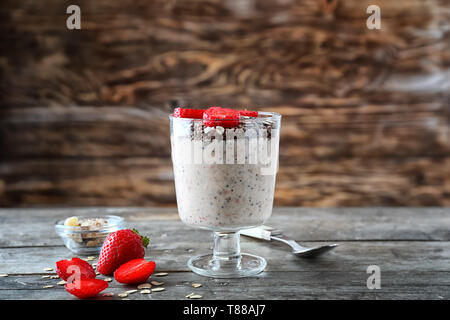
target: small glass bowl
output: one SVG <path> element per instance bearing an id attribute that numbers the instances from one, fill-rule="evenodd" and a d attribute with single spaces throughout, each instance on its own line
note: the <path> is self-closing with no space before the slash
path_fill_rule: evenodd
<path id="1" fill-rule="evenodd" d="M 65 219 L 57 221 L 55 224 L 55 231 L 63 240 L 66 247 L 74 253 L 84 255 L 99 253 L 104 241 L 109 234 L 115 231 L 126 228 L 126 226 L 124 218 L 118 216 L 108 215 L 103 216 L 95 216 L 91 217 L 81 216 L 77 216 L 78 220 L 89 219 L 103 219 L 107 221 L 107 225 L 97 228 L 91 229 L 87 229 L 87 227 L 73 226 L 68 226 L 64 225 Z"/>

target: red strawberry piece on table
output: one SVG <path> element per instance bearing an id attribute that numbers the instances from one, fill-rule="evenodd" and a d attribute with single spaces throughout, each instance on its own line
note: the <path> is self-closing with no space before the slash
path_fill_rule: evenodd
<path id="1" fill-rule="evenodd" d="M 193 109 L 183 108 L 177 107 L 179 108 L 175 108 L 173 113 L 173 117 L 184 118 L 202 119 L 203 117 L 204 110 L 200 109 Z"/>
<path id="2" fill-rule="evenodd" d="M 95 296 L 100 292 L 107 288 L 108 284 L 106 281 L 98 279 L 80 279 L 82 280 L 77 280 L 71 283 L 67 283 L 65 286 L 66 291 L 82 299 L 89 298 Z"/>
<path id="3" fill-rule="evenodd" d="M 229 128 L 237 126 L 239 123 L 240 116 L 239 111 L 227 108 L 215 107 L 211 107 L 206 110 L 203 114 L 204 124 L 210 127 L 221 126 L 225 128 Z"/>
<path id="4" fill-rule="evenodd" d="M 257 117 L 258 117 L 258 111 L 243 110 L 239 110 L 239 114 L 242 116 Z"/>
<path id="5" fill-rule="evenodd" d="M 118 268 L 114 273 L 114 277 L 118 282 L 126 284 L 137 284 L 144 283 L 150 276 L 153 272 L 156 266 L 155 262 L 151 261 L 147 261 L 144 259 L 136 259 L 129 261 Z"/>
<path id="6" fill-rule="evenodd" d="M 74 257 L 70 260 L 61 260 L 56 263 L 56 271 L 60 278 L 67 281 L 71 276 L 73 280 L 78 279 L 84 279 L 95 278 L 96 274 L 94 268 L 87 262 L 79 258 Z"/>
<path id="7" fill-rule="evenodd" d="M 145 254 L 145 249 L 143 248 L 148 246 L 149 238 L 140 236 L 137 230 L 123 229 L 112 233 L 105 239 L 100 254 L 97 266 L 97 271 L 104 275 L 111 275 L 118 267 L 127 262 L 134 259 L 143 258 Z"/>

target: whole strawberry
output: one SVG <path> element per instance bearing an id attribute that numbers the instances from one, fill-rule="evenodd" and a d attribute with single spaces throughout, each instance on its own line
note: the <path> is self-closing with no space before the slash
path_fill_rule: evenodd
<path id="1" fill-rule="evenodd" d="M 118 267 L 127 262 L 134 259 L 143 258 L 145 254 L 145 249 L 143 248 L 148 246 L 149 240 L 147 237 L 142 237 L 137 230 L 124 229 L 112 233 L 105 239 L 100 254 L 97 266 L 97 271 L 104 275 L 111 275 Z"/>

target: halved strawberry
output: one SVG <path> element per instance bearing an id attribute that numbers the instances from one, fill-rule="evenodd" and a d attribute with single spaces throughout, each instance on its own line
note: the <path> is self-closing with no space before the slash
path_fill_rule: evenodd
<path id="1" fill-rule="evenodd" d="M 227 108 L 215 107 L 211 107 L 204 111 L 203 115 L 204 123 L 205 125 L 210 127 L 221 126 L 225 128 L 229 128 L 237 126 L 239 124 L 240 116 L 239 111 Z"/>
<path id="2" fill-rule="evenodd" d="M 84 279 L 95 278 L 96 274 L 94 268 L 87 262 L 79 258 L 74 257 L 70 260 L 61 260 L 56 263 L 56 271 L 60 278 L 66 281 L 72 276 L 74 279 Z M 79 271 L 79 275 L 75 274 Z"/>
<path id="3" fill-rule="evenodd" d="M 77 280 L 71 283 L 67 283 L 65 286 L 66 291 L 82 299 L 89 298 L 94 296 L 108 287 L 108 283 L 106 281 L 98 279 L 80 279 L 82 280 Z"/>
<path id="4" fill-rule="evenodd" d="M 258 117 L 258 111 L 242 110 L 240 110 L 238 111 L 241 116 Z"/>
<path id="5" fill-rule="evenodd" d="M 200 109 L 194 109 L 182 108 L 179 107 L 175 108 L 173 113 L 173 117 L 183 118 L 202 119 L 204 110 Z"/>
<path id="6" fill-rule="evenodd" d="M 134 259 L 124 264 L 117 269 L 114 273 L 114 277 L 118 282 L 126 284 L 137 284 L 144 283 L 150 276 L 153 272 L 155 268 L 156 264 L 152 261 L 148 261 L 148 262 L 144 259 Z"/>

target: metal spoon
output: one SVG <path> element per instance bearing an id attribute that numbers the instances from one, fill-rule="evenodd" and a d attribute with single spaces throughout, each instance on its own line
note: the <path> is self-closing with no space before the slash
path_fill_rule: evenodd
<path id="1" fill-rule="evenodd" d="M 309 248 L 302 246 L 295 241 L 286 237 L 282 235 L 282 231 L 266 226 L 262 226 L 254 228 L 239 231 L 243 235 L 270 241 L 273 240 L 282 242 L 288 245 L 293 249 L 292 253 L 300 257 L 309 258 L 316 257 L 337 247 L 339 244 L 332 244 L 320 246 Z"/>
<path id="2" fill-rule="evenodd" d="M 333 249 L 339 245 L 337 244 L 332 244 L 320 246 L 318 246 L 310 248 L 304 247 L 300 245 L 295 241 L 287 238 L 281 235 L 282 236 L 271 236 L 271 240 L 274 240 L 282 242 L 288 244 L 293 250 L 293 254 L 294 254 L 301 257 L 310 258 L 318 256 L 324 253 Z"/>

